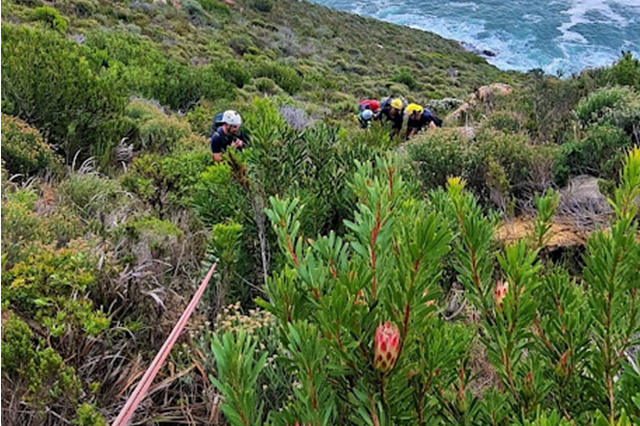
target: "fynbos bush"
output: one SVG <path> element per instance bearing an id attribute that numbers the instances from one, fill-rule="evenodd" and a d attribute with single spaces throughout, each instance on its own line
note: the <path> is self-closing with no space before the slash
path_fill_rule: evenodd
<path id="1" fill-rule="evenodd" d="M 43 138 L 38 131 L 19 119 L 2 114 L 2 159 L 4 167 L 12 174 L 22 174 L 26 176 L 38 173 L 43 173 L 49 170 L 54 169 L 59 159 L 54 153 L 51 146 L 44 142 Z"/>
<path id="2" fill-rule="evenodd" d="M 349 231 L 343 239 L 332 232 L 312 239 L 301 233 L 301 211 L 298 199 L 271 198 L 268 214 L 286 263 L 266 284 L 266 298 L 259 303 L 273 315 L 280 331 L 279 363 L 284 363 L 290 376 L 280 375 L 291 395 L 265 413 L 258 386 L 261 377 L 274 377 L 275 368 L 267 363 L 268 350 L 243 330 L 213 337 L 212 348 L 218 374 L 213 383 L 226 396 L 222 410 L 232 425 L 257 424 L 381 424 L 406 425 L 449 424 L 585 424 L 630 426 L 640 415 L 637 405 L 637 372 L 628 360 L 640 332 L 639 310 L 640 262 L 636 197 L 640 196 L 640 150 L 636 149 L 625 158 L 625 166 L 611 202 L 616 213 L 609 230 L 596 232 L 589 240 L 580 279 L 548 264 L 541 255 L 560 196 L 555 191 L 534 198 L 538 213 L 532 231 L 523 239 L 499 248 L 494 238 L 495 217 L 486 214 L 460 178 L 449 178 L 446 190 L 432 192 L 429 202 L 412 198 L 394 162 L 362 163 L 350 183 L 358 201 L 353 220 L 344 222 Z M 473 327 L 448 319 L 439 283 L 444 261 L 452 261 L 475 317 Z M 495 378 L 476 383 L 473 368 L 480 361 Z"/>

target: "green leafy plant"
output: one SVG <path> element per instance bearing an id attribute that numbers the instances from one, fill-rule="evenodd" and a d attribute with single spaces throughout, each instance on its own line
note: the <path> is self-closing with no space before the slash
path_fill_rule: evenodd
<path id="1" fill-rule="evenodd" d="M 2 114 L 2 120 L 3 124 L 2 129 L 2 158 L 4 167 L 12 174 L 22 174 L 28 176 L 38 173 L 43 173 L 48 169 L 55 170 L 59 160 L 52 150 L 52 147 L 45 143 L 39 132 L 20 119 Z"/>
<path id="2" fill-rule="evenodd" d="M 39 21 L 44 23 L 48 27 L 62 34 L 66 33 L 68 24 L 67 22 L 60 14 L 57 10 L 51 7 L 47 6 L 42 6 L 34 9 L 31 16 L 31 21 Z"/>

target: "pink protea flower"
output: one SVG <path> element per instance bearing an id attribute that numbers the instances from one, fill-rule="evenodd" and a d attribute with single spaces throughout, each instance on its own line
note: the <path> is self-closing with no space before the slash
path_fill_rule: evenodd
<path id="1" fill-rule="evenodd" d="M 388 320 L 385 324 L 381 323 L 376 330 L 374 340 L 374 368 L 384 373 L 392 370 L 399 355 L 400 337 L 398 328 L 395 324 L 391 324 Z"/>
<path id="2" fill-rule="evenodd" d="M 494 296 L 496 304 L 499 307 L 503 306 L 502 305 L 503 300 L 506 296 L 508 292 L 509 285 L 508 281 L 506 281 L 498 280 L 495 287 L 494 292 Z"/>

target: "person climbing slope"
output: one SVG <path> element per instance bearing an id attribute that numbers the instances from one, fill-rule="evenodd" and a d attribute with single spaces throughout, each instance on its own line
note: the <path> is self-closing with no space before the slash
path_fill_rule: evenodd
<path id="1" fill-rule="evenodd" d="M 220 162 L 222 159 L 222 153 L 230 146 L 240 150 L 246 146 L 246 142 L 242 140 L 239 130 L 242 123 L 241 117 L 236 111 L 228 110 L 223 113 L 220 122 L 223 124 L 217 128 L 213 133 L 211 137 L 210 146 L 212 153 L 212 157 L 215 162 Z"/>
<path id="2" fill-rule="evenodd" d="M 391 138 L 392 138 L 400 134 L 402 128 L 403 122 L 403 104 L 402 100 L 396 98 L 394 99 L 390 97 L 383 104 L 380 113 L 381 123 L 392 122 L 392 129 Z"/>
<path id="3" fill-rule="evenodd" d="M 407 139 L 420 132 L 426 127 L 432 129 L 442 126 L 442 121 L 429 110 L 418 104 L 412 103 L 407 106 L 406 111 L 408 116 L 407 127 L 405 137 Z"/>

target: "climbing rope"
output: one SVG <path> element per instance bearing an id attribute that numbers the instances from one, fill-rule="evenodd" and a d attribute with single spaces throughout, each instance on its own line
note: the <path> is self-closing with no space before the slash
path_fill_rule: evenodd
<path id="1" fill-rule="evenodd" d="M 206 288 L 217 266 L 217 261 L 212 266 L 191 301 L 174 327 L 171 333 L 154 359 L 133 392 L 129 397 L 124 407 L 112 425 L 113 426 L 126 426 L 140 403 L 146 395 L 148 390 L 154 379 L 185 326 Z"/>

